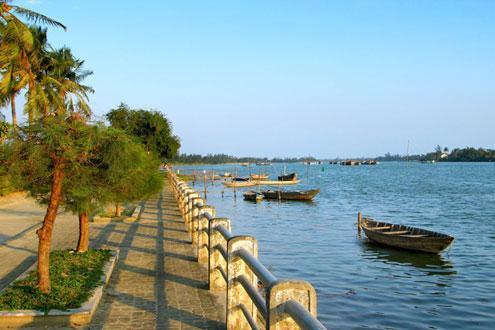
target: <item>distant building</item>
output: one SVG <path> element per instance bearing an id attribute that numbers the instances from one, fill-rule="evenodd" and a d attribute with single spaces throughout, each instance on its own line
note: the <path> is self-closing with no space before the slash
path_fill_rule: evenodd
<path id="1" fill-rule="evenodd" d="M 440 159 L 443 159 L 448 157 L 449 153 L 447 152 L 442 152 L 440 156 Z"/>

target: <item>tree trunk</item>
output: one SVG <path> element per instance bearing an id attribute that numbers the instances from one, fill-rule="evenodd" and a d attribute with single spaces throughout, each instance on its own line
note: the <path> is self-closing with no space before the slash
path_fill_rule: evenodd
<path id="1" fill-rule="evenodd" d="M 37 267 L 38 277 L 38 288 L 44 293 L 48 293 L 51 291 L 51 287 L 49 269 L 49 259 L 51 244 L 53 227 L 56 217 L 58 209 L 60 203 L 63 177 L 63 165 L 61 159 L 54 159 L 54 171 L 52 177 L 51 192 L 47 211 L 43 221 L 43 226 L 36 231 L 39 238 L 38 253 L 38 263 Z"/>
<path id="2" fill-rule="evenodd" d="M 10 99 L 11 106 L 12 120 L 13 129 L 14 133 L 17 131 L 17 124 L 16 107 L 15 98 L 15 94 L 11 94 Z"/>
<path id="3" fill-rule="evenodd" d="M 89 217 L 87 212 L 82 212 L 80 213 L 79 214 L 79 237 L 77 247 L 77 251 L 78 253 L 82 253 L 88 251 L 89 245 Z"/>
<path id="4" fill-rule="evenodd" d="M 120 217 L 121 215 L 121 210 L 119 206 L 119 203 L 116 203 L 115 206 L 115 217 Z"/>

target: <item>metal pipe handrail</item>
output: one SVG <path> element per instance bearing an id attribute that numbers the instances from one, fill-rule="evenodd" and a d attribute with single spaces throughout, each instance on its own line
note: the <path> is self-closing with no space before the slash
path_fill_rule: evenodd
<path id="1" fill-rule="evenodd" d="M 247 309 L 244 305 L 241 304 L 237 306 L 242 312 L 243 316 L 245 317 L 251 328 L 251 329 L 256 330 L 260 329 L 257 326 L 256 322 L 251 315 Z"/>
<path id="2" fill-rule="evenodd" d="M 214 230 L 218 231 L 226 240 L 228 240 L 235 236 L 226 228 L 222 225 L 221 225 L 214 227 Z"/>
<path id="3" fill-rule="evenodd" d="M 255 305 L 258 310 L 262 315 L 264 320 L 265 319 L 266 319 L 268 313 L 267 312 L 266 302 L 265 300 L 258 291 L 250 282 L 248 278 L 244 275 L 239 275 L 236 279 L 242 286 L 246 292 L 249 296 L 251 300 Z"/>
<path id="4" fill-rule="evenodd" d="M 213 247 L 213 249 L 214 249 L 218 250 L 226 262 L 228 260 L 228 256 L 227 252 L 223 246 L 219 244 L 218 244 Z"/>
<path id="5" fill-rule="evenodd" d="M 289 300 L 283 304 L 284 311 L 303 329 L 306 330 L 315 330 L 313 329 L 323 330 L 327 328 L 316 318 L 303 306 L 298 302 L 294 300 Z"/>
<path id="6" fill-rule="evenodd" d="M 228 279 L 227 275 L 221 266 L 217 266 L 215 269 L 220 272 L 220 273 L 224 279 L 226 283 L 228 280 Z"/>
<path id="7" fill-rule="evenodd" d="M 206 213 L 203 213 L 203 216 L 207 218 L 207 220 L 211 220 L 215 218 L 208 212 L 204 212 Z"/>
<path id="8" fill-rule="evenodd" d="M 262 263 L 249 252 L 242 248 L 241 249 L 234 251 L 234 255 L 240 257 L 246 264 L 256 275 L 260 280 L 265 287 L 269 286 L 273 283 L 277 281 L 277 279 Z"/>

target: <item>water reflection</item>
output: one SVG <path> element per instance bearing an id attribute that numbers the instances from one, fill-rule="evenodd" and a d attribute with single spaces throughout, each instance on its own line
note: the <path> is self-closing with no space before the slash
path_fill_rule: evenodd
<path id="1" fill-rule="evenodd" d="M 386 264 L 398 264 L 402 265 L 413 266 L 424 271 L 425 275 L 453 275 L 457 274 L 451 261 L 445 259 L 442 255 L 403 250 L 390 247 L 386 247 L 365 239 L 361 243 L 363 256 L 366 259 L 374 260 L 382 262 Z"/>

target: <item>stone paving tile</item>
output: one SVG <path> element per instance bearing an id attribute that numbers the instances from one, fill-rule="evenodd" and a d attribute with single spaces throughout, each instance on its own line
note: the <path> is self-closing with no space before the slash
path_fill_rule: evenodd
<path id="1" fill-rule="evenodd" d="M 225 309 L 219 300 L 207 290 L 207 271 L 196 262 L 193 248 L 169 186 L 167 184 L 158 198 L 146 201 L 139 221 L 131 224 L 121 223 L 112 223 L 92 228 L 92 246 L 120 249 L 119 261 L 98 309 L 89 328 L 94 329 L 224 329 Z"/>

